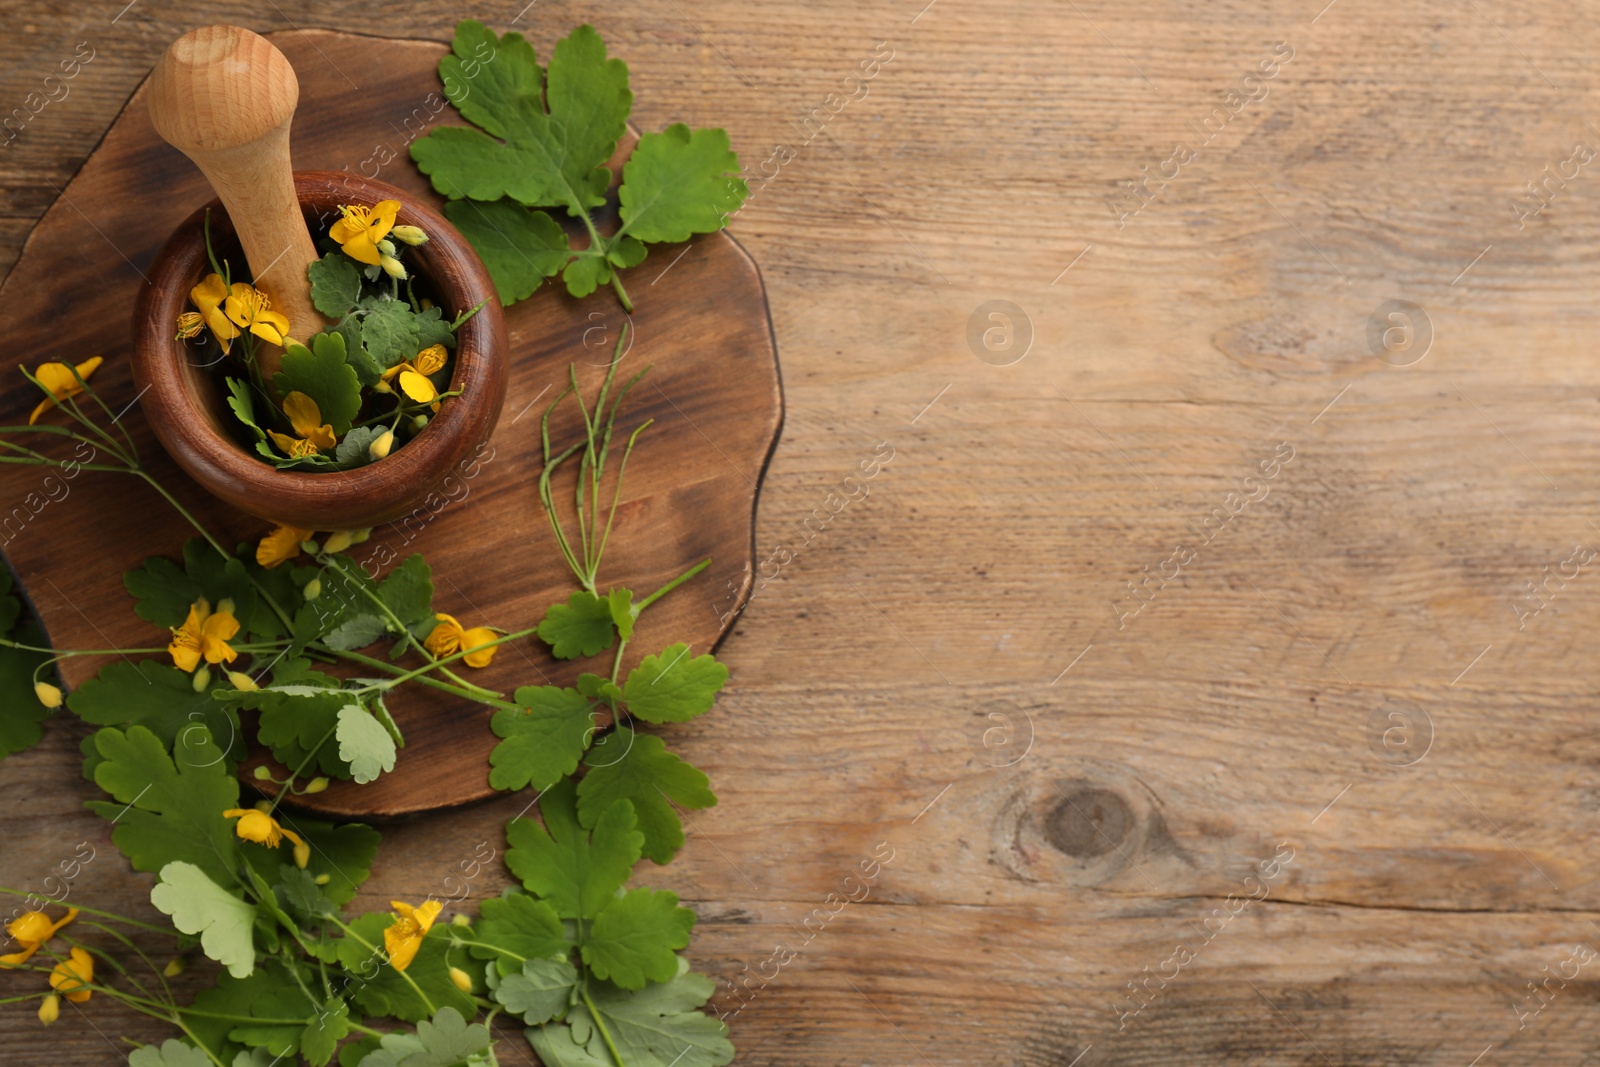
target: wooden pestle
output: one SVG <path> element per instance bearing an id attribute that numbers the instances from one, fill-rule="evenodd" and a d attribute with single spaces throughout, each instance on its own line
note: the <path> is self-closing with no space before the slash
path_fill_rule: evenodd
<path id="1" fill-rule="evenodd" d="M 226 24 L 194 29 L 174 42 L 154 67 L 147 95 L 149 113 L 157 133 L 197 164 L 218 195 L 237 232 L 257 288 L 268 296 L 273 310 L 288 316 L 291 336 L 302 341 L 328 325 L 312 306 L 306 269 L 318 256 L 295 193 L 289 146 L 290 125 L 298 100 L 298 82 L 290 62 L 275 46 L 250 30 Z M 257 348 L 261 369 L 269 382 L 282 357 L 279 347 L 263 342 Z"/>

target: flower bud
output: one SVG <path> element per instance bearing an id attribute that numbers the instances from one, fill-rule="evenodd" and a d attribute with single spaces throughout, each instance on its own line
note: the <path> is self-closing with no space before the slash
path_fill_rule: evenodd
<path id="1" fill-rule="evenodd" d="M 373 461 L 380 460 L 388 456 L 394 443 L 394 434 L 392 430 L 383 433 L 370 444 L 368 450 L 369 458 Z"/>
<path id="2" fill-rule="evenodd" d="M 263 781 L 269 779 L 271 775 L 270 769 L 263 765 L 256 767 L 253 772 L 253 777 L 258 781 Z"/>
<path id="3" fill-rule="evenodd" d="M 417 246 L 427 243 L 429 239 L 428 234 L 416 225 L 395 225 L 390 231 L 390 236 L 408 245 Z"/>
<path id="4" fill-rule="evenodd" d="M 63 694 L 57 686 L 46 682 L 36 682 L 34 688 L 36 695 L 42 705 L 47 708 L 59 708 L 63 701 Z"/>
<path id="5" fill-rule="evenodd" d="M 471 993 L 473 989 L 472 979 L 467 973 L 459 968 L 451 966 L 448 971 L 450 979 L 457 989 L 464 993 Z"/>
<path id="6" fill-rule="evenodd" d="M 193 692 L 200 693 L 206 692 L 211 680 L 211 672 L 208 665 L 202 664 L 194 673 L 192 679 Z"/>
<path id="7" fill-rule="evenodd" d="M 470 926 L 470 921 L 464 913 L 457 913 L 453 915 L 451 922 L 453 926 L 463 928 Z"/>
<path id="8" fill-rule="evenodd" d="M 404 280 L 409 276 L 403 264 L 395 257 L 388 255 L 383 255 L 380 259 L 380 265 L 383 271 L 391 277 L 400 280 Z"/>
<path id="9" fill-rule="evenodd" d="M 233 614 L 235 610 L 235 604 L 232 598 L 224 598 L 218 601 L 215 609 L 217 614 Z"/>
<path id="10" fill-rule="evenodd" d="M 410 428 L 414 433 L 419 432 L 427 426 L 429 421 L 428 416 L 419 414 L 410 420 Z"/>
<path id="11" fill-rule="evenodd" d="M 330 883 L 331 877 L 328 873 L 323 873 L 315 876 L 314 883 L 319 886 L 324 886 Z"/>
<path id="12" fill-rule="evenodd" d="M 363 529 L 351 532 L 352 544 L 358 544 L 366 542 L 370 538 L 371 528 L 363 528 Z"/>
<path id="13" fill-rule="evenodd" d="M 325 790 L 329 784 L 329 779 L 324 776 L 319 776 L 311 780 L 306 786 L 303 791 L 304 794 L 316 794 Z"/>
<path id="14" fill-rule="evenodd" d="M 259 685 L 246 673 L 235 671 L 230 671 L 227 676 L 230 683 L 234 689 L 243 692 L 251 692 L 259 690 Z"/>
<path id="15" fill-rule="evenodd" d="M 263 799 L 256 802 L 254 807 L 258 810 L 268 814 L 272 813 L 273 804 L 270 800 Z"/>
<path id="16" fill-rule="evenodd" d="M 182 973 L 186 967 L 182 957 L 175 957 L 163 968 L 163 974 L 167 977 L 176 977 Z"/>
<path id="17" fill-rule="evenodd" d="M 306 583 L 302 589 L 302 595 L 305 600 L 310 601 L 318 598 L 322 590 L 322 585 L 319 578 L 313 578 Z"/>
<path id="18" fill-rule="evenodd" d="M 313 539 L 309 539 L 301 542 L 301 550 L 311 555 L 316 555 L 320 552 L 320 548 L 317 542 Z"/>
<path id="19" fill-rule="evenodd" d="M 326 553 L 338 553 L 349 547 L 353 542 L 353 537 L 351 533 L 342 531 L 332 533 L 324 540 L 323 548 Z"/>
<path id="20" fill-rule="evenodd" d="M 372 386 L 373 393 L 384 395 L 392 394 L 393 390 L 388 381 L 381 379 Z"/>

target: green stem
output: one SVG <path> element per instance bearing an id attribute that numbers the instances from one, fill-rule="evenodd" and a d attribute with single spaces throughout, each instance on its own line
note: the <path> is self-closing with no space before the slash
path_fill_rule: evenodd
<path id="1" fill-rule="evenodd" d="M 472 940 L 460 939 L 452 937 L 452 946 L 480 947 L 491 950 L 522 963 L 527 962 L 528 958 L 522 956 L 496 945 Z"/>
<path id="2" fill-rule="evenodd" d="M 108 912 L 82 905 L 72 905 L 79 912 L 94 915 L 127 925 L 141 928 L 168 936 L 177 936 L 172 928 L 165 928 L 130 919 Z M 9 895 L 27 898 L 35 894 L 0 885 L 0 895 Z"/>
<path id="3" fill-rule="evenodd" d="M 327 731 L 319 742 L 311 748 L 306 756 L 296 768 L 292 771 L 288 780 L 290 784 L 298 778 L 306 768 L 317 756 L 322 746 L 332 738 L 337 729 L 337 724 Z M 267 813 L 269 817 L 276 809 L 279 804 L 289 792 L 287 785 L 272 801 Z"/>
<path id="4" fill-rule="evenodd" d="M 623 655 L 628 644 L 628 639 L 620 639 L 614 659 L 613 668 L 611 674 L 611 681 L 614 686 L 619 676 Z"/>
<path id="5" fill-rule="evenodd" d="M 710 566 L 712 560 L 708 558 L 669 582 L 651 594 L 634 606 L 634 613 L 636 617 L 657 600 L 686 582 L 700 573 Z"/>
<path id="6" fill-rule="evenodd" d="M 594 1004 L 586 988 L 581 990 L 581 998 L 589 1010 L 597 1028 L 618 1067 L 626 1067 L 625 1063 L 605 1025 L 601 1014 Z"/>
<path id="7" fill-rule="evenodd" d="M 397 675 L 385 682 L 381 688 L 387 690 L 405 682 L 424 675 L 440 666 L 462 659 L 467 655 L 511 641 L 536 634 L 537 626 L 524 630 L 504 634 L 491 641 L 467 648 L 445 657 L 439 658 L 432 663 Z M 496 700 L 481 699 L 482 703 L 521 710 L 519 706 Z M 370 686 L 363 690 L 352 690 L 353 694 L 378 689 L 380 686 Z"/>
<path id="8" fill-rule="evenodd" d="M 500 707 L 510 706 L 499 700 L 500 694 L 477 687 L 470 690 L 412 671 L 389 662 L 372 658 L 356 652 L 344 650 L 325 650 L 321 645 L 312 645 L 310 651 L 339 658 L 400 677 L 397 681 L 415 681 L 421 684 L 471 700 L 491 706 Z M 434 666 L 430 664 L 424 671 L 434 670 Z"/>

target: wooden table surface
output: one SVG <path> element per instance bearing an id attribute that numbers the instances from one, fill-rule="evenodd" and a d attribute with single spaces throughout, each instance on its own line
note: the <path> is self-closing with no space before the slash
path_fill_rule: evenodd
<path id="1" fill-rule="evenodd" d="M 733 677 L 714 714 L 669 731 L 674 748 L 709 773 L 722 803 L 693 817 L 681 857 L 641 880 L 680 892 L 701 914 L 690 955 L 722 982 L 740 1065 L 1600 1064 L 1599 858 L 1600 740 L 1583 634 L 1600 616 L 1592 283 L 1600 258 L 1596 30 L 1591 7 L 1538 0 L 1233 2 L 896 0 L 892 3 L 493 2 L 471 6 L 92 0 L 61 14 L 3 0 L 0 111 L 16 106 L 85 41 L 95 58 L 0 154 L 0 255 L 7 264 L 171 38 L 201 22 L 232 20 L 261 31 L 317 26 L 444 40 L 460 16 L 525 30 L 540 48 L 587 20 L 632 67 L 638 125 L 725 125 L 745 160 L 775 171 L 732 225 L 765 271 L 785 381 L 788 419 L 759 504 L 758 546 L 789 562 L 756 595 L 722 650 Z M 56 719 L 38 749 L 0 764 L 0 882 L 33 886 L 81 839 L 99 848 L 73 899 L 144 914 L 148 880 L 130 873 L 83 802 L 75 723 Z M 527 801 L 514 797 L 389 828 L 363 907 L 423 893 Z M 45 1033 L 27 1010 L 0 1009 L 0 1063 L 117 1063 L 107 1039 L 155 1037 L 159 1028 L 96 1002 L 93 1029 L 69 1017 Z M 861 859 L 892 851 L 865 901 L 838 906 Z M 894 456 L 860 494 L 843 481 L 874 453 Z M 779 944 L 797 953 L 763 988 L 754 976 Z"/>

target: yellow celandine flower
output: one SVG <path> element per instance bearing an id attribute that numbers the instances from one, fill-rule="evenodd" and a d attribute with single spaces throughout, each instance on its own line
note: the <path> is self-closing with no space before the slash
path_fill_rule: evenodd
<path id="1" fill-rule="evenodd" d="M 176 339 L 185 340 L 199 335 L 205 324 L 204 318 L 199 312 L 182 312 L 177 319 Z"/>
<path id="2" fill-rule="evenodd" d="M 439 621 L 424 643 L 425 648 L 437 657 L 449 656 L 466 649 L 473 649 L 496 639 L 497 631 L 489 627 L 478 627 L 466 629 L 450 614 L 438 613 L 435 619 Z M 499 645 L 467 653 L 462 659 L 468 666 L 480 668 L 488 665 Z"/>
<path id="3" fill-rule="evenodd" d="M 286 836 L 294 845 L 294 857 L 297 867 L 304 868 L 309 863 L 310 848 L 303 838 L 293 831 L 283 827 L 268 813 L 253 808 L 249 809 L 228 809 L 222 813 L 225 818 L 239 818 L 234 830 L 239 838 L 273 849 L 278 847 Z"/>
<path id="4" fill-rule="evenodd" d="M 266 295 L 248 283 L 238 282 L 233 284 L 224 304 L 224 309 L 228 319 L 235 325 L 273 344 L 283 345 L 291 327 L 288 318 L 282 314 L 271 310 L 271 301 Z"/>
<path id="5" fill-rule="evenodd" d="M 442 344 L 435 344 L 419 353 L 414 360 L 403 362 L 385 371 L 382 377 L 384 381 L 391 381 L 398 376 L 401 389 L 412 400 L 419 403 L 427 403 L 437 399 L 438 392 L 428 377 L 443 369 L 448 359 L 447 351 Z"/>
<path id="6" fill-rule="evenodd" d="M 231 340 L 239 336 L 240 331 L 223 311 L 222 307 L 229 294 L 229 286 L 220 274 L 213 273 L 208 275 L 190 291 L 190 296 L 206 324 L 220 343 L 225 353 L 229 349 Z"/>
<path id="7" fill-rule="evenodd" d="M 69 958 L 58 962 L 49 976 L 50 985 L 57 993 L 74 1003 L 83 1003 L 90 999 L 91 991 L 87 986 L 93 982 L 94 972 L 94 959 L 86 949 L 74 946 L 70 949 Z"/>
<path id="8" fill-rule="evenodd" d="M 283 400 L 283 409 L 298 437 L 293 437 L 271 430 L 267 431 L 274 442 L 292 458 L 301 458 L 335 448 L 337 439 L 330 424 L 323 423 L 319 407 L 313 399 L 305 394 L 297 391 L 289 393 Z"/>
<path id="9" fill-rule="evenodd" d="M 301 544 L 312 536 L 314 530 L 302 529 L 280 524 L 260 540 L 256 552 L 256 562 L 265 569 L 275 568 L 285 562 L 298 556 L 301 552 Z"/>
<path id="10" fill-rule="evenodd" d="M 81 394 L 85 388 L 79 379 L 85 382 L 102 365 L 103 357 L 96 356 L 76 365 L 76 375 L 72 366 L 61 362 L 49 362 L 41 364 L 34 372 L 34 377 L 51 395 L 36 406 L 29 418 L 29 425 L 34 425 L 43 414 L 63 399 Z"/>
<path id="11" fill-rule="evenodd" d="M 340 206 L 343 216 L 330 227 L 330 238 L 341 245 L 344 252 L 360 262 L 375 266 L 381 263 L 383 255 L 378 245 L 394 227 L 400 204 L 397 200 L 384 200 L 370 207 L 359 205 Z"/>
<path id="12" fill-rule="evenodd" d="M 63 927 L 72 922 L 80 912 L 74 908 L 69 908 L 66 915 L 54 924 L 43 911 L 29 911 L 6 924 L 6 931 L 21 947 L 19 951 L 0 957 L 0 967 L 15 967 L 24 964 Z"/>
<path id="13" fill-rule="evenodd" d="M 45 1025 L 53 1024 L 59 1018 L 59 996 L 53 993 L 44 996 L 38 1011 L 38 1017 L 40 1022 Z"/>
<path id="14" fill-rule="evenodd" d="M 413 960 L 421 946 L 424 937 L 442 910 L 442 903 L 437 900 L 429 900 L 414 908 L 402 901 L 390 901 L 397 920 L 384 931 L 384 940 L 390 963 L 399 971 L 405 971 Z"/>
<path id="15" fill-rule="evenodd" d="M 233 614 L 232 600 L 220 601 L 214 613 L 207 599 L 201 598 L 192 604 L 187 619 L 181 627 L 172 629 L 173 638 L 168 647 L 168 651 L 177 667 L 186 672 L 193 672 L 203 659 L 209 664 L 231 662 L 237 658 L 237 653 L 227 642 L 239 632 L 240 624 Z"/>

